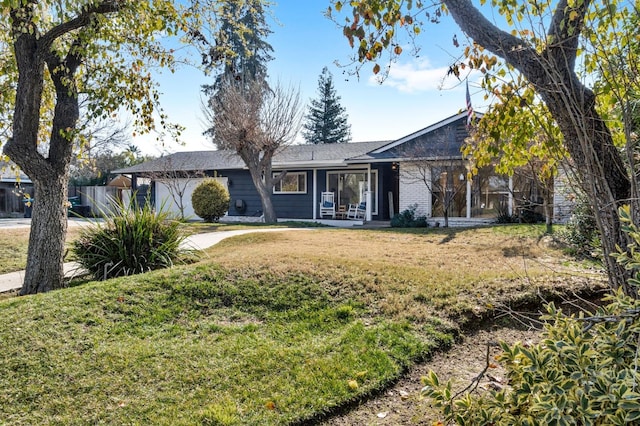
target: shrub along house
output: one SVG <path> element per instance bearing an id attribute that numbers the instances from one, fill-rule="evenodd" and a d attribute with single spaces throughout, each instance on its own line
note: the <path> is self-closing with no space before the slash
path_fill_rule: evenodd
<path id="1" fill-rule="evenodd" d="M 466 127 L 466 111 L 448 118 L 397 140 L 340 144 L 294 145 L 285 147 L 275 155 L 273 162 L 274 173 L 288 172 L 285 177 L 273 190 L 272 200 L 279 219 L 323 220 L 332 218 L 320 215 L 321 195 L 324 191 L 333 193 L 337 211 L 350 205 L 364 202 L 366 206 L 365 220 L 389 220 L 394 214 L 415 206 L 416 213 L 426 215 L 432 224 L 446 213 L 452 224 L 494 220 L 501 209 L 513 214 L 519 193 L 509 178 L 484 172 L 472 180 L 468 180 L 466 164 L 459 150 L 468 134 Z M 256 221 L 260 219 L 262 206 L 248 170 L 240 158 L 231 151 L 214 151 L 180 152 L 114 172 L 131 176 L 133 189 L 151 188 L 151 201 L 159 208 L 162 204 L 177 209 L 176 193 L 181 193 L 185 217 L 193 216 L 191 205 L 191 192 L 204 176 L 220 179 L 228 188 L 232 200 L 226 220 L 241 221 Z M 137 196 L 142 199 L 146 192 L 142 189 Z"/>

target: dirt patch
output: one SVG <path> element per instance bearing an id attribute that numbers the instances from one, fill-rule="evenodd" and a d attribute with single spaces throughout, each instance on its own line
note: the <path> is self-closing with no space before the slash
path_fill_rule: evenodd
<path id="1" fill-rule="evenodd" d="M 537 342 L 540 336 L 540 330 L 524 329 L 515 325 L 506 326 L 489 326 L 467 335 L 447 351 L 435 354 L 432 359 L 415 367 L 394 386 L 375 398 L 365 402 L 348 412 L 326 420 L 320 424 L 332 426 L 359 425 L 431 425 L 442 418 L 436 410 L 429 406 L 427 401 L 420 397 L 420 391 L 422 387 L 421 378 L 431 370 L 435 372 L 443 383 L 450 379 L 453 379 L 453 388 L 456 392 L 465 388 L 485 368 L 487 357 L 487 344 L 502 341 L 512 344 L 518 341 L 532 343 Z M 490 370 L 488 375 L 500 382 L 504 380 L 504 371 L 499 367 Z M 500 347 L 490 347 L 490 360 L 500 352 Z M 480 383 L 481 389 L 492 385 L 490 380 L 485 377 Z"/>
<path id="2" fill-rule="evenodd" d="M 439 410 L 430 406 L 428 401 L 420 396 L 423 385 L 420 379 L 431 370 L 437 374 L 442 384 L 451 379 L 454 394 L 465 389 L 486 368 L 488 358 L 493 363 L 494 357 L 502 351 L 495 343 L 504 342 L 512 345 L 518 341 L 530 345 L 538 343 L 542 334 L 542 324 L 538 319 L 542 308 L 538 303 L 526 307 L 522 305 L 518 311 L 504 310 L 498 316 L 476 324 L 467 324 L 474 329 L 464 332 L 463 337 L 446 351 L 434 353 L 432 358 L 415 366 L 393 386 L 378 396 L 362 403 L 353 409 L 324 420 L 321 424 L 329 426 L 363 425 L 372 426 L 431 425 L 444 420 Z M 592 312 L 602 303 L 603 292 L 592 292 L 570 299 L 557 300 L 555 304 L 568 314 L 579 311 Z M 489 368 L 477 387 L 480 391 L 496 386 L 506 386 L 506 372 L 499 364 L 496 368 Z"/>

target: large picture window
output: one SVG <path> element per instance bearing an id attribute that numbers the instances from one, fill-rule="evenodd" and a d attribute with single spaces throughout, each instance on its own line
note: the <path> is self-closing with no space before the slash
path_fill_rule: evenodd
<path id="1" fill-rule="evenodd" d="M 292 173 L 290 172 L 274 186 L 274 193 L 277 194 L 293 194 L 291 193 L 303 194 L 307 192 L 306 178 L 307 176 L 306 172 L 302 172 Z M 278 176 L 277 174 L 274 174 L 274 178 Z"/>

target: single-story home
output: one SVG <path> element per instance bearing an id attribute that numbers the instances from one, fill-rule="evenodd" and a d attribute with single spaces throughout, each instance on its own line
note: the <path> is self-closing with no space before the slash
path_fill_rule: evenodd
<path id="1" fill-rule="evenodd" d="M 287 171 L 286 177 L 273 189 L 272 201 L 279 219 L 321 220 L 335 218 L 322 209 L 322 193 L 332 193 L 338 211 L 348 209 L 349 205 L 360 204 L 365 207 L 365 214 L 358 220 L 388 221 L 396 214 L 413 207 L 417 214 L 426 215 L 432 223 L 443 217 L 446 208 L 451 225 L 463 222 L 492 221 L 501 210 L 509 214 L 515 213 L 520 195 L 529 200 L 538 197 L 535 188 L 527 187 L 527 194 L 522 194 L 523 189 L 515 188 L 511 179 L 486 171 L 470 179 L 467 173 L 467 165 L 460 151 L 468 132 L 466 125 L 467 113 L 462 112 L 396 140 L 338 144 L 311 144 L 286 146 L 273 157 L 273 174 Z M 161 205 L 178 212 L 181 204 L 184 217 L 195 217 L 191 205 L 191 192 L 204 177 L 215 177 L 227 186 L 231 199 L 229 211 L 225 219 L 239 221 L 260 220 L 262 205 L 247 168 L 239 156 L 232 151 L 218 150 L 214 151 L 179 152 L 113 172 L 131 176 L 133 190 L 139 189 L 138 197 L 144 197 L 148 188 L 151 192 L 151 199 L 159 209 Z"/>

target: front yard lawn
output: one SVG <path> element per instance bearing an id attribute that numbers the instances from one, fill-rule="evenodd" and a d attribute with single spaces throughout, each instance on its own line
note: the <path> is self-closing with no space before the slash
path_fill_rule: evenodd
<path id="1" fill-rule="evenodd" d="M 563 257 L 561 252 L 538 245 L 535 235 L 515 236 L 496 227 L 473 230 L 429 230 L 414 232 L 321 229 L 296 232 L 251 234 L 229 239 L 209 249 L 203 260 L 197 264 L 38 295 L 0 300 L 0 424 L 144 424 L 165 425 L 218 424 L 227 425 L 299 423 L 318 418 L 385 387 L 402 375 L 408 367 L 451 343 L 458 332 L 472 321 L 489 315 L 493 306 L 533 302 L 539 294 L 550 296 L 600 289 L 602 277 Z"/>

